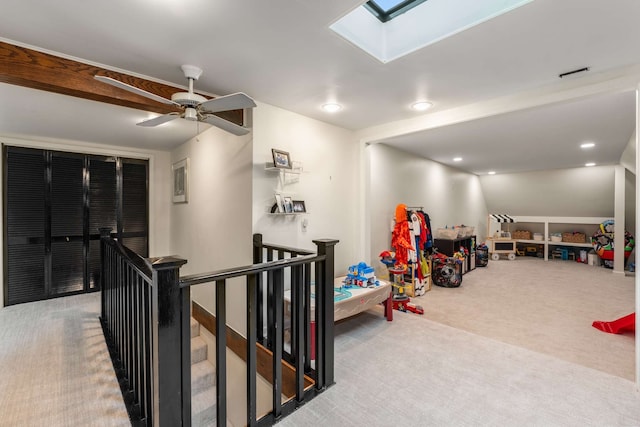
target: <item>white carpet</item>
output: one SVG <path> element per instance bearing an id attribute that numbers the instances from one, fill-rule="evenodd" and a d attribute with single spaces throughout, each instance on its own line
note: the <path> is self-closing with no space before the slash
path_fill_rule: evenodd
<path id="1" fill-rule="evenodd" d="M 88 294 L 12 306 L 0 310 L 0 426 L 12 427 L 35 426 L 129 426 L 130 424 L 99 322 L 99 293 Z"/>
<path id="2" fill-rule="evenodd" d="M 429 293 L 413 301 L 423 306 L 426 318 L 483 336 L 550 355 L 634 381 L 635 369 L 635 338 L 633 333 L 618 335 L 604 333 L 592 327 L 593 320 L 614 320 L 635 311 L 635 277 L 613 274 L 611 270 L 568 261 L 544 261 L 536 258 L 519 257 L 513 261 L 490 261 L 488 267 L 476 269 L 463 276 L 462 287 L 449 289 L 434 286 Z"/>
<path id="3" fill-rule="evenodd" d="M 409 313 L 398 313 L 393 322 L 383 321 L 381 310 L 375 309 L 338 324 L 336 342 L 336 385 L 278 424 L 284 426 L 398 426 L 403 425 L 422 426 L 640 426 L 640 399 L 630 381 L 576 364 L 449 327 Z"/>

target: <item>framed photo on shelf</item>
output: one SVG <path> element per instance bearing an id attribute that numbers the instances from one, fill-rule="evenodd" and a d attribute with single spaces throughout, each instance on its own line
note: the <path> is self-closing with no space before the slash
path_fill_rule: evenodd
<path id="1" fill-rule="evenodd" d="M 177 162 L 172 165 L 173 181 L 173 195 L 172 197 L 173 203 L 188 203 L 188 169 L 189 159 L 186 158 Z"/>
<path id="2" fill-rule="evenodd" d="M 283 197 L 284 212 L 287 213 L 293 213 L 293 203 L 291 197 Z"/>
<path id="3" fill-rule="evenodd" d="M 274 212 L 275 213 L 285 213 L 283 201 L 281 194 L 277 194 L 277 193 L 274 195 L 277 208 Z"/>
<path id="4" fill-rule="evenodd" d="M 293 200 L 292 203 L 293 213 L 304 213 L 306 212 L 306 208 L 305 203 L 304 201 L 297 200 Z"/>
<path id="5" fill-rule="evenodd" d="M 290 169 L 292 168 L 292 164 L 289 153 L 287 152 L 275 149 L 272 149 L 273 163 L 274 167 L 279 168 Z"/>

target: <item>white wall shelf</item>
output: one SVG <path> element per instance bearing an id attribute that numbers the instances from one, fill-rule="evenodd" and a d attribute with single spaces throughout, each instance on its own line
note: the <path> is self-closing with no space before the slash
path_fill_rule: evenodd
<path id="1" fill-rule="evenodd" d="M 574 226 L 586 226 L 593 225 L 595 227 L 607 220 L 613 219 L 610 217 L 554 217 L 532 216 L 513 216 L 517 222 L 508 224 L 512 230 L 520 229 L 519 224 L 531 223 L 532 224 L 540 224 L 544 230 L 542 240 L 514 239 L 517 243 L 534 244 L 544 245 L 544 260 L 549 260 L 549 248 L 558 246 L 571 247 L 591 248 L 590 238 L 591 234 L 585 233 L 586 239 L 586 243 L 556 242 L 550 240 L 550 234 L 558 231 L 550 231 L 550 228 L 556 228 L 566 226 L 565 232 L 572 231 L 569 227 Z"/>
<path id="2" fill-rule="evenodd" d="M 303 171 L 302 164 L 294 161 L 292 169 L 275 167 L 273 163 L 267 162 L 265 165 L 265 171 L 271 173 L 277 173 L 280 179 L 280 188 L 284 189 L 288 185 L 299 182 L 299 178 Z M 269 215 L 284 216 L 292 216 L 305 214 L 308 212 L 268 212 Z M 288 192 L 276 191 L 276 194 L 285 195 L 293 197 L 295 193 Z"/>
<path id="3" fill-rule="evenodd" d="M 283 174 L 294 174 L 298 175 L 302 173 L 303 173 L 303 169 L 302 166 L 301 166 L 294 168 L 288 169 L 290 168 L 284 168 L 274 167 L 272 163 L 265 163 L 265 170 L 269 172 L 277 172 Z"/>

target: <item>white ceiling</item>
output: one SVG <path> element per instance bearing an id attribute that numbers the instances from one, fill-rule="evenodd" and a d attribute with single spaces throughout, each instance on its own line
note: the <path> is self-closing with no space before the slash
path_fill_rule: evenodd
<path id="1" fill-rule="evenodd" d="M 640 64 L 640 24 L 640 3 L 636 0 L 538 0 L 384 65 L 330 31 L 329 25 L 362 2 L 354 0 L 283 0 L 255 1 L 211 0 L 114 0 L 110 2 L 23 0 L 3 5 L 0 17 L 0 38 L 184 86 L 180 64 L 193 64 L 205 69 L 195 89 L 219 95 L 242 91 L 263 102 L 346 128 L 357 130 L 419 116 L 408 107 L 416 99 L 427 98 L 435 104 L 431 114 L 561 82 L 557 74 L 586 66 L 595 74 Z M 601 164 L 617 163 L 635 127 L 634 92 L 609 94 L 487 118 L 390 139 L 385 142 L 450 165 L 455 154 L 466 159 L 455 166 L 479 174 L 491 169 L 502 172 L 579 166 L 589 159 Z M 195 124 L 177 120 L 154 130 L 133 125 L 150 114 L 144 112 L 0 83 L 0 134 L 22 134 L 160 149 L 173 147 L 196 134 Z M 322 103 L 335 100 L 345 106 L 340 113 L 331 115 L 319 110 Z M 591 139 L 598 144 L 590 157 L 577 150 L 577 143 Z"/>

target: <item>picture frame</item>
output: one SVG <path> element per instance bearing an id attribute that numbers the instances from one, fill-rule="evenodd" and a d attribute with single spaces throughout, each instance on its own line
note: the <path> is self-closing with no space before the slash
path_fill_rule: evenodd
<path id="1" fill-rule="evenodd" d="M 293 199 L 292 204 L 293 213 L 306 213 L 306 206 L 304 201 L 300 200 L 294 200 Z"/>
<path id="2" fill-rule="evenodd" d="M 293 203 L 291 197 L 290 197 L 286 196 L 288 197 L 283 197 L 283 201 L 284 213 L 293 213 Z"/>
<path id="3" fill-rule="evenodd" d="M 292 169 L 292 164 L 289 153 L 281 150 L 276 149 L 272 149 L 273 165 L 274 167 L 279 168 L 288 169 Z"/>
<path id="4" fill-rule="evenodd" d="M 188 171 L 189 159 L 186 158 L 172 164 L 173 184 L 173 195 L 172 197 L 173 203 L 188 203 Z"/>
<path id="5" fill-rule="evenodd" d="M 282 196 L 283 195 L 275 193 L 277 194 L 274 195 L 277 208 L 276 209 L 274 212 L 275 213 L 285 213 L 283 201 Z"/>

